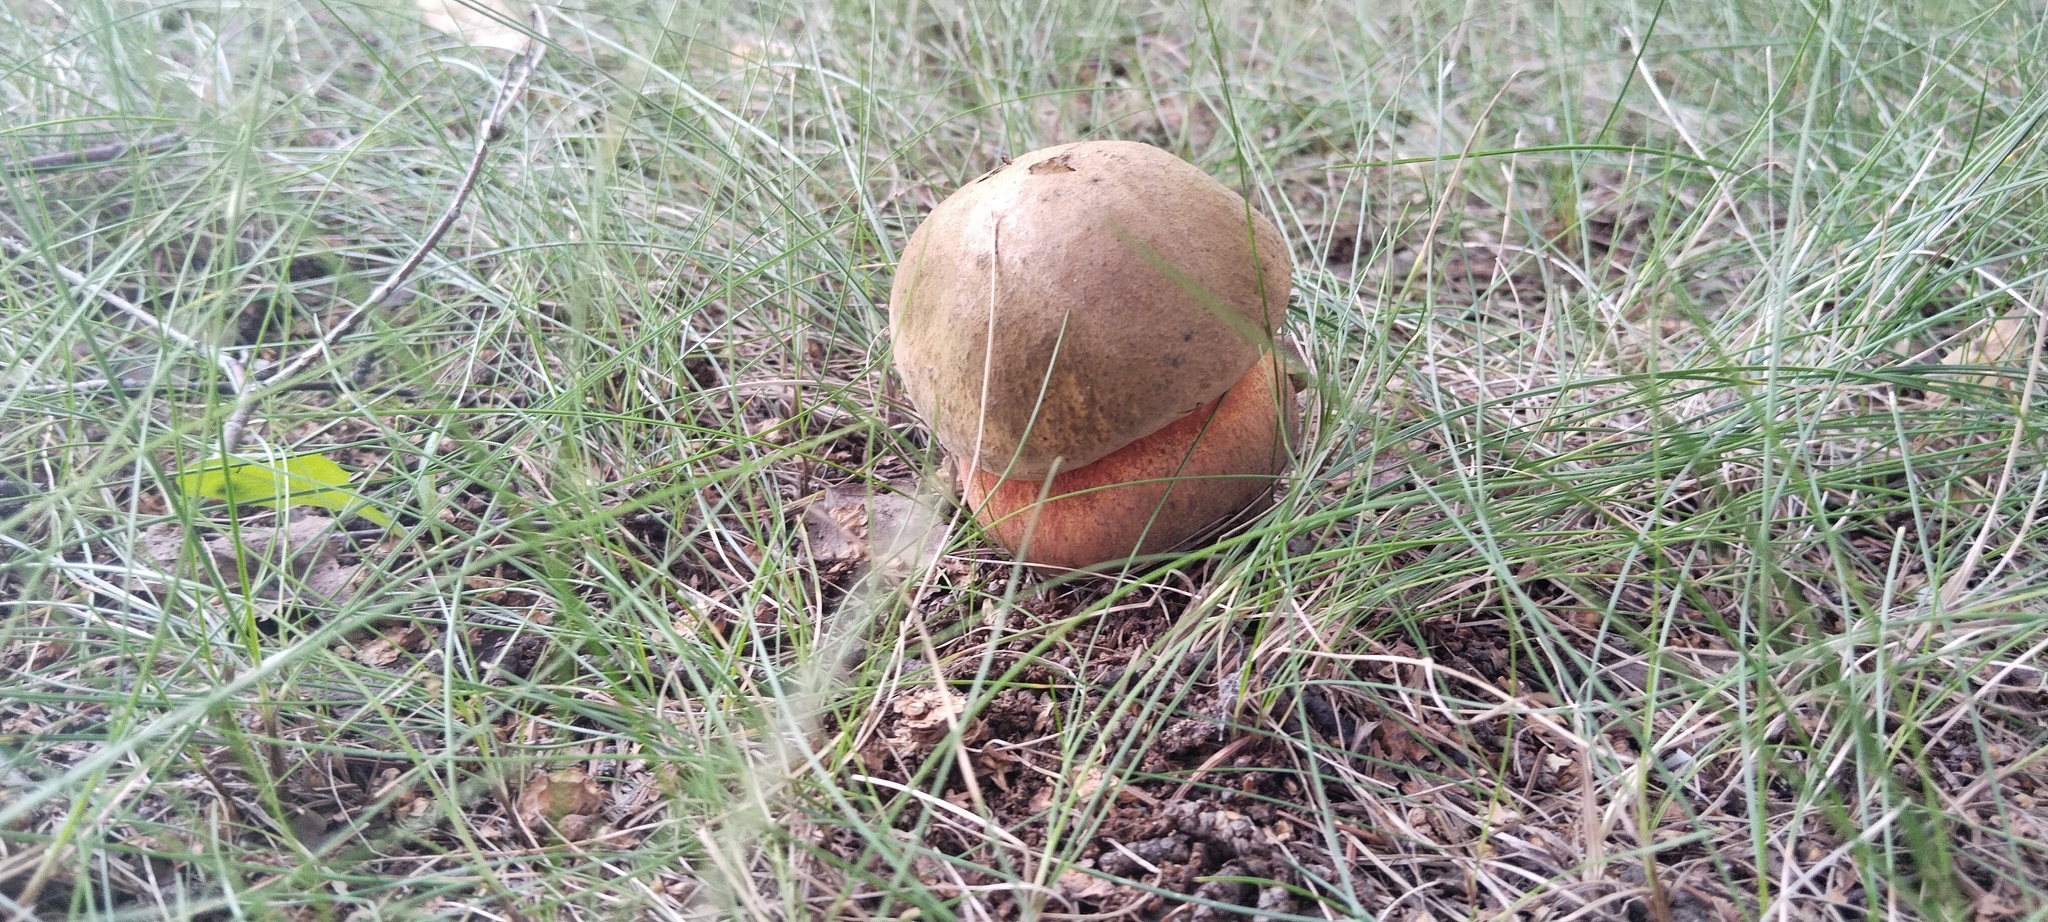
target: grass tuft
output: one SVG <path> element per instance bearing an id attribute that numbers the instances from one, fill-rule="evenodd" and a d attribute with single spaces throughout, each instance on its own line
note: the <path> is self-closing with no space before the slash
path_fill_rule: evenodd
<path id="1" fill-rule="evenodd" d="M 617 4 L 526 9 L 456 0 L 498 47 L 473 47 L 404 4 L 80 3 L 0 5 L 0 774 L 0 907 L 22 917 L 1269 918 L 2026 919 L 2048 904 L 2047 444 L 2047 27 L 2029 5 L 1469 4 Z M 1289 331 L 1305 353 L 1307 440 L 1273 510 L 1214 545 L 1110 574 L 1035 575 L 1006 563 L 946 501 L 934 446 L 890 377 L 885 296 L 900 243 L 936 202 L 1007 155 L 1090 137 L 1154 142 L 1243 191 L 1296 249 Z M 477 134 L 509 80 L 513 27 L 543 35 L 538 69 L 486 139 Z M 273 490 L 241 463 L 321 473 Z"/>

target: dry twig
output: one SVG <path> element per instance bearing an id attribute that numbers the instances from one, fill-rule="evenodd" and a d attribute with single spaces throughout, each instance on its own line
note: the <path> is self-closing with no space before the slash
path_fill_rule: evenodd
<path id="1" fill-rule="evenodd" d="M 39 260 L 68 282 L 99 298 L 102 302 L 129 316 L 172 342 L 208 357 L 223 372 L 232 388 L 238 392 L 244 388 L 244 373 L 242 364 L 167 324 L 138 305 L 116 294 L 77 271 L 42 256 L 24 242 L 9 236 L 0 235 L 0 252 L 11 258 L 25 261 Z"/>
<path id="2" fill-rule="evenodd" d="M 524 54 L 508 63 L 492 105 L 477 125 L 475 150 L 452 199 L 411 253 L 357 306 L 311 344 L 242 390 L 223 428 L 222 454 L 230 454 L 239 447 L 256 400 L 280 389 L 282 384 L 328 355 L 333 345 L 357 326 L 370 311 L 390 297 L 426 259 L 459 216 L 479 178 L 491 145 L 500 134 L 502 120 L 519 98 L 538 67 L 546 47 L 544 13 L 537 7 L 531 16 L 536 35 Z"/>
<path id="3" fill-rule="evenodd" d="M 86 148 L 81 150 L 59 152 L 35 156 L 15 163 L 0 163 L 0 173 L 25 174 L 57 171 L 74 167 L 107 163 L 131 153 L 145 156 L 169 151 L 183 144 L 187 135 L 182 131 L 173 131 L 154 136 L 139 143 L 115 142 Z"/>
<path id="4" fill-rule="evenodd" d="M 69 383 L 34 385 L 18 388 L 13 392 L 26 396 L 115 394 L 134 396 L 155 392 L 189 395 L 210 394 L 234 396 L 238 389 L 229 382 L 206 383 L 173 381 L 160 385 L 143 382 L 96 377 Z M 343 391 L 344 385 L 326 381 L 301 381 L 282 386 L 277 390 L 331 393 Z M 352 391 L 391 396 L 407 399 L 419 397 L 420 390 L 409 386 L 388 386 L 372 388 L 346 388 Z"/>

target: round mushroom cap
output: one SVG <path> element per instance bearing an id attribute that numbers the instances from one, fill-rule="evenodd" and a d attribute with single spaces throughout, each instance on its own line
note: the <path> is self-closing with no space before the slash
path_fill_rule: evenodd
<path id="1" fill-rule="evenodd" d="M 947 451 L 978 468 L 1028 480 L 1087 465 L 1219 398 L 1269 347 L 1284 315 L 1293 265 L 1278 230 L 1239 196 L 1194 166 L 1158 148 L 1136 142 L 1092 141 L 1035 150 L 979 178 L 941 202 L 912 235 L 902 255 L 891 292 L 890 316 L 895 358 L 910 397 Z"/>

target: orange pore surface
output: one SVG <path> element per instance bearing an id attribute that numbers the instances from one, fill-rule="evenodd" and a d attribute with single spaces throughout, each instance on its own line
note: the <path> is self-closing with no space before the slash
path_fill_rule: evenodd
<path id="1" fill-rule="evenodd" d="M 1295 426 L 1294 397 L 1279 361 L 1267 353 L 1219 399 L 1087 466 L 1055 474 L 1050 482 L 1001 479 L 1000 473 L 976 468 L 963 459 L 965 498 L 986 531 L 1028 563 L 1074 569 L 1131 556 L 1176 549 L 1251 507 L 1270 501 L 1274 480 L 1287 463 Z"/>

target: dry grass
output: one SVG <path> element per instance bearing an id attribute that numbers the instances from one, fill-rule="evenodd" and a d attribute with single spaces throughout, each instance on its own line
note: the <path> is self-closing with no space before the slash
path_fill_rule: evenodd
<path id="1" fill-rule="evenodd" d="M 551 46 L 457 223 L 414 278 L 323 352 L 306 352 L 390 275 L 453 196 L 507 52 L 461 45 L 403 7 L 91 4 L 0 7 L 0 235 L 20 241 L 0 276 L 0 908 L 17 916 L 1502 919 L 2038 918 L 2048 904 L 2048 604 L 2043 603 L 2045 205 L 2043 19 L 2018 5 L 1936 8 L 1307 6 L 624 6 L 548 11 Z M 1044 578 L 1010 567 L 941 502 L 930 445 L 889 378 L 884 299 L 897 246 L 936 200 L 1004 155 L 1089 136 L 1158 142 L 1247 192 L 1297 246 L 1292 328 L 1314 367 L 1308 445 L 1275 510 L 1214 547 L 1109 573 Z M 279 508 L 195 496 L 178 478 L 216 455 L 239 400 L 253 407 L 243 458 L 322 454 L 353 473 L 342 499 Z M 249 398 L 244 378 L 305 353 L 309 371 Z M 184 143 L 48 157 L 175 130 Z"/>

